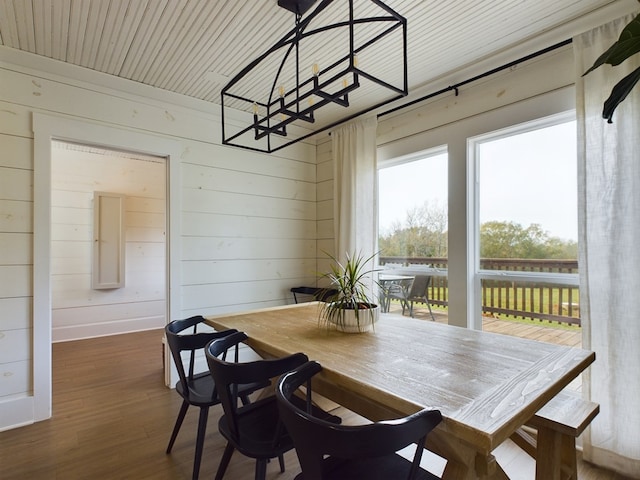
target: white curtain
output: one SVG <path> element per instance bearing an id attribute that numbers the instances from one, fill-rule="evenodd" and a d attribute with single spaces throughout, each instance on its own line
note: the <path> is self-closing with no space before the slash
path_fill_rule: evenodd
<path id="1" fill-rule="evenodd" d="M 335 257 L 343 262 L 347 253 L 369 258 L 375 252 L 377 231 L 377 200 L 375 189 L 377 176 L 376 147 L 377 118 L 375 116 L 346 124 L 332 131 L 332 144 L 334 163 L 334 221 Z"/>
<path id="2" fill-rule="evenodd" d="M 640 84 L 616 110 L 610 125 L 602 117 L 603 104 L 615 83 L 640 65 L 637 55 L 615 67 L 605 65 L 582 77 L 598 56 L 616 41 L 621 31 L 634 16 L 630 15 L 574 38 L 574 50 L 577 72 L 576 78 L 578 131 L 579 231 L 580 301 L 584 348 L 595 351 L 597 360 L 586 372 L 583 384 L 584 396 L 600 404 L 601 411 L 583 437 L 584 459 L 635 478 L 640 478 Z"/>

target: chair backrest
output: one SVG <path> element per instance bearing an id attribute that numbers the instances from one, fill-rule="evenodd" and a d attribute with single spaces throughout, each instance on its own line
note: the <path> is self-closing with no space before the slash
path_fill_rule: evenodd
<path id="1" fill-rule="evenodd" d="M 195 373 L 196 358 L 198 353 L 203 354 L 206 346 L 213 340 L 225 337 L 238 331 L 233 329 L 218 332 L 214 331 L 198 332 L 198 326 L 205 322 L 205 318 L 201 316 L 193 316 L 189 318 L 181 320 L 174 320 L 165 326 L 165 333 L 174 363 L 178 372 L 179 378 L 184 394 L 188 397 L 192 391 L 191 387 L 193 383 Z M 183 351 L 188 351 L 188 367 L 185 367 L 185 363 L 182 355 Z M 190 332 L 185 332 L 190 328 L 194 329 Z M 215 388 L 213 394 L 216 395 Z"/>
<path id="2" fill-rule="evenodd" d="M 431 276 L 423 275 L 416 275 L 412 283 L 408 296 L 408 298 L 427 298 L 427 290 L 431 280 Z"/>
<path id="3" fill-rule="evenodd" d="M 238 404 L 238 385 L 242 384 L 259 383 L 277 377 L 308 361 L 308 357 L 300 352 L 283 358 L 275 359 L 267 359 L 248 362 L 239 362 L 238 353 L 238 346 L 249 337 L 243 332 L 236 332 L 228 336 L 212 341 L 205 350 L 208 366 L 218 390 L 218 395 L 228 422 L 229 428 L 237 443 L 242 443 L 241 434 L 237 418 Z M 228 361 L 224 356 L 226 351 L 232 347 L 236 349 L 235 357 Z"/>
<path id="4" fill-rule="evenodd" d="M 427 434 L 441 421 L 442 417 L 438 410 L 423 410 L 405 418 L 355 426 L 339 425 L 319 419 L 311 415 L 309 408 L 312 403 L 311 378 L 323 369 L 319 363 L 311 361 L 281 377 L 276 388 L 276 395 L 281 418 L 293 440 L 305 480 L 327 480 L 322 478 L 322 463 L 325 455 L 346 459 L 365 459 L 391 454 L 413 443 L 423 445 Z M 295 392 L 301 385 L 306 385 L 307 409 L 303 410 L 290 401 Z M 409 476 L 412 479 L 417 472 L 423 448 L 417 448 Z"/>

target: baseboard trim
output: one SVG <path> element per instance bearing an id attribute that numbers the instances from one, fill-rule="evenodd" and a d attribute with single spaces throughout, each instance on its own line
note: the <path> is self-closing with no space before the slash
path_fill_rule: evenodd
<path id="1" fill-rule="evenodd" d="M 0 432 L 32 424 L 34 423 L 34 399 L 31 395 L 25 397 L 15 398 L 0 402 Z"/>
<path id="2" fill-rule="evenodd" d="M 71 341 L 113 335 L 115 335 L 147 330 L 164 328 L 166 319 L 162 316 L 154 316 L 131 319 L 120 320 L 90 324 L 56 327 L 52 327 L 52 343 Z"/>

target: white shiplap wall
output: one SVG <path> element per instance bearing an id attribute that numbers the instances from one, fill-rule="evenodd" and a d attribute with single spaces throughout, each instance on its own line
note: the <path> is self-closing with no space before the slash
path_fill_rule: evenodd
<path id="1" fill-rule="evenodd" d="M 332 202 L 331 143 L 326 137 L 318 145 L 316 170 L 316 147 L 301 143 L 269 156 L 221 146 L 217 110 L 208 104 L 61 63 L 24 54 L 0 46 L 0 240 L 0 371 L 0 430 L 19 423 L 13 401 L 30 395 L 33 353 L 31 349 L 33 256 L 29 246 L 33 230 L 33 152 L 32 113 L 40 112 L 136 132 L 142 132 L 177 141 L 182 147 L 180 164 L 183 182 L 171 187 L 171 194 L 181 196 L 180 227 L 179 292 L 182 316 L 194 313 L 219 313 L 291 302 L 289 286 L 314 282 L 320 250 L 332 250 Z M 558 63 L 542 61 L 515 82 L 519 68 L 470 89 L 457 99 L 450 96 L 383 119 L 379 127 L 379 144 L 391 156 L 425 148 L 445 122 L 451 124 L 489 110 L 565 86 L 570 62 L 554 55 Z M 457 146 L 450 171 L 450 191 L 458 200 L 450 203 L 450 224 L 456 230 L 450 252 L 461 253 L 457 268 L 451 268 L 449 281 L 464 298 L 466 290 L 466 214 L 465 153 L 463 144 Z M 462 72 L 463 77 L 440 79 L 444 86 L 471 76 Z M 456 309 L 463 318 L 467 303 Z M 430 92 L 443 85 L 425 86 Z"/>
<path id="2" fill-rule="evenodd" d="M 468 316 L 473 314 L 467 288 L 471 281 L 467 258 L 471 237 L 468 214 L 474 207 L 474 201 L 467 199 L 469 158 L 467 154 L 467 138 L 501 128 L 550 115 L 573 108 L 574 69 L 572 49 L 569 45 L 461 88 L 458 97 L 452 91 L 377 120 L 378 161 L 384 161 L 432 148 L 446 146 L 449 150 L 449 285 L 455 287 L 450 289 L 449 308 L 449 322 L 466 327 Z M 321 251 L 333 252 L 333 196 L 332 145 L 330 136 L 318 140 L 317 153 L 318 170 L 317 181 L 318 267 L 321 272 L 327 266 Z M 455 79 L 443 79 L 444 85 L 455 83 Z M 440 85 L 434 85 L 432 91 L 440 90 Z M 425 188 L 429 188 L 429 180 L 425 178 Z"/>
<path id="3" fill-rule="evenodd" d="M 166 235 L 166 159 L 85 147 L 61 142 L 53 142 L 52 157 L 51 230 L 52 341 L 62 341 L 161 327 L 166 323 Z M 91 290 L 93 222 L 93 193 L 97 190 L 125 195 L 125 286 L 117 289 Z"/>
<path id="4" fill-rule="evenodd" d="M 33 215 L 33 147 L 30 140 L 14 134 L 11 130 L 2 128 L 0 136 L 1 151 L 0 160 L 0 253 L 0 324 L 0 399 L 12 400 L 30 390 L 33 378 L 31 365 L 32 349 L 31 343 L 32 291 L 31 282 L 33 259 L 32 249 Z M 14 412 L 10 409 L 8 415 Z M 12 121 L 9 126 L 14 127 Z"/>
<path id="5" fill-rule="evenodd" d="M 289 287 L 314 281 L 316 269 L 316 180 L 315 147 L 303 142 L 272 156 L 221 146 L 218 109 L 211 105 L 54 61 L 0 47 L 0 214 L 0 346 L 0 430 L 31 421 L 16 405 L 32 395 L 33 273 L 33 148 L 32 116 L 36 112 L 147 135 L 178 142 L 181 147 L 180 184 L 169 184 L 170 195 L 179 195 L 182 207 L 178 221 L 182 246 L 175 273 L 181 306 L 180 316 L 220 313 L 292 303 Z"/>

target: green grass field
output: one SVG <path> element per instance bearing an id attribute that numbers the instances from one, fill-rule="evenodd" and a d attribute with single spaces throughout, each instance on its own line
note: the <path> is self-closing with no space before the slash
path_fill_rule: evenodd
<path id="1" fill-rule="evenodd" d="M 499 319 L 513 322 L 567 330 L 580 330 L 579 325 L 545 319 L 535 318 L 536 313 L 561 316 L 570 319 L 579 319 L 579 291 L 577 287 L 550 285 L 536 285 L 521 283 L 498 281 L 484 281 L 483 285 L 482 298 L 483 305 L 519 313 L 496 312 L 487 314 Z M 448 299 L 448 288 L 444 286 L 435 286 L 430 293 L 430 298 L 437 299 Z M 447 312 L 447 307 L 432 304 L 433 309 Z M 571 312 L 568 310 L 571 303 Z"/>

